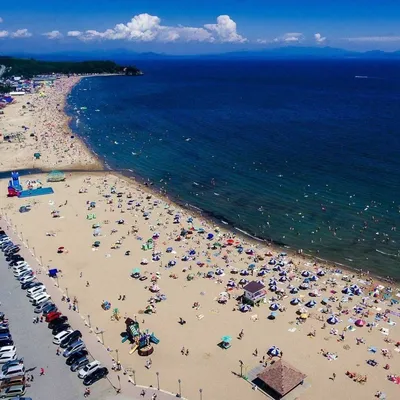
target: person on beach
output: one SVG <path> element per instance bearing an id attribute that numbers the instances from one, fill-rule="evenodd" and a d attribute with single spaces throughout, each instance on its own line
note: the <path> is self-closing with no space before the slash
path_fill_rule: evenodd
<path id="1" fill-rule="evenodd" d="M 40 376 L 44 376 L 45 375 L 45 371 L 44 368 L 40 368 Z"/>

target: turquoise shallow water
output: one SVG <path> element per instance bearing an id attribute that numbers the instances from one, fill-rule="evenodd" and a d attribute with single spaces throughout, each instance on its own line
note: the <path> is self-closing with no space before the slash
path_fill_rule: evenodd
<path id="1" fill-rule="evenodd" d="M 338 262 L 400 279 L 399 235 L 400 225 L 399 201 L 400 151 L 399 113 L 400 107 L 399 62 L 343 60 L 327 61 L 208 61 L 180 60 L 147 62 L 140 66 L 146 73 L 141 78 L 111 77 L 85 79 L 75 87 L 69 98 L 68 112 L 73 116 L 72 127 L 110 167 L 128 169 L 164 188 L 175 198 L 211 213 L 215 217 L 252 235 L 264 238 Z"/>

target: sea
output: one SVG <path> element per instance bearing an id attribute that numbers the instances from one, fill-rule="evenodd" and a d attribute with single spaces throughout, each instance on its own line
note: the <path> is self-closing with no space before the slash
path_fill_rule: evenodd
<path id="1" fill-rule="evenodd" d="M 146 180 L 195 212 L 200 210 L 218 221 L 220 225 L 259 239 L 272 241 L 284 249 L 301 250 L 305 253 L 354 268 L 360 268 L 380 276 L 400 278 L 400 61 L 344 59 L 340 60 L 303 60 L 181 59 L 142 60 L 137 65 L 145 74 L 139 77 L 120 76 L 87 78 L 74 87 L 68 99 L 67 112 L 71 117 L 71 127 L 104 162 L 108 168 L 125 171 Z"/>

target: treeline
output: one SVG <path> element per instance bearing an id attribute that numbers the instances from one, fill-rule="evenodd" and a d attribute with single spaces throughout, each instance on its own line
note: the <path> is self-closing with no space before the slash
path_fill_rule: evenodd
<path id="1" fill-rule="evenodd" d="M 49 61 L 40 61 L 33 59 L 23 59 L 10 57 L 0 56 L 0 65 L 6 66 L 6 71 L 3 77 L 12 76 L 21 76 L 29 78 L 38 75 L 43 75 L 55 73 L 60 74 L 89 74 L 112 73 L 117 73 L 124 74 L 127 69 L 129 70 L 129 75 L 140 75 L 141 71 L 134 66 L 124 67 L 119 65 L 112 61 L 89 61 L 79 62 L 59 61 L 55 62 Z"/>

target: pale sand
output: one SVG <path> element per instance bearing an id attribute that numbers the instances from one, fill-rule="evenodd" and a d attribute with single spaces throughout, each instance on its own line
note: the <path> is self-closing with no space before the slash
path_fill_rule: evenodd
<path id="1" fill-rule="evenodd" d="M 387 373 L 400 374 L 400 356 L 393 343 L 386 343 L 384 339 L 400 340 L 399 326 L 392 326 L 383 320 L 370 333 L 366 327 L 346 333 L 345 342 L 337 342 L 338 336 L 330 334 L 331 325 L 321 329 L 323 323 L 312 317 L 319 314 L 320 302 L 323 297 L 329 297 L 331 288 L 326 282 L 331 273 L 314 284 L 316 289 L 327 287 L 328 291 L 317 298 L 318 304 L 305 324 L 295 325 L 297 308 L 289 304 L 292 295 L 278 302 L 288 310 L 279 314 L 275 321 L 268 320 L 268 303 L 245 314 L 232 310 L 236 303 L 233 298 L 225 305 L 218 304 L 216 299 L 230 277 L 239 279 L 239 275 L 231 275 L 227 266 L 221 283 L 203 277 L 203 273 L 211 270 L 213 265 L 225 266 L 222 256 L 228 255 L 230 267 L 245 268 L 255 258 L 238 254 L 234 248 L 223 248 L 220 254 L 215 250 L 210 250 L 208 264 L 207 246 L 209 242 L 204 235 L 194 233 L 192 239 L 174 242 L 182 227 L 188 228 L 187 218 L 189 213 L 181 209 L 181 224 L 172 224 L 174 214 L 168 214 L 163 200 L 154 207 L 155 195 L 151 197 L 136 183 L 111 174 L 100 173 L 68 174 L 66 183 L 53 184 L 55 195 L 24 199 L 1 199 L 1 213 L 10 219 L 44 265 L 61 269 L 60 286 L 79 299 L 79 310 L 86 319 L 89 313 L 92 326 L 102 328 L 106 346 L 118 350 L 121 361 L 125 368 L 135 368 L 137 384 L 156 386 L 156 372 L 160 373 L 161 388 L 174 392 L 178 390 L 177 380 L 181 378 L 183 396 L 190 399 L 199 399 L 199 387 L 204 389 L 203 399 L 257 399 L 266 398 L 259 392 L 252 391 L 250 386 L 231 372 L 240 373 L 239 360 L 244 360 L 244 373 L 258 364 L 268 348 L 273 345 L 280 347 L 284 354 L 283 358 L 306 374 L 310 387 L 294 393 L 303 399 L 328 399 L 372 398 L 377 390 L 385 392 L 388 399 L 398 397 L 399 387 L 386 379 Z M 124 329 L 123 317 L 119 322 L 111 321 L 111 311 L 105 311 L 100 307 L 104 298 L 112 303 L 112 308 L 118 307 L 122 316 L 137 317 L 142 327 L 154 332 L 160 341 L 151 357 L 153 365 L 149 371 L 144 367 L 146 359 L 134 354 L 129 356 L 129 345 L 121 343 L 119 335 Z M 150 279 L 143 282 L 132 279 L 129 274 L 136 266 L 149 273 L 160 272 L 161 278 L 158 283 L 167 300 L 157 304 L 157 314 L 143 316 L 138 312 L 146 307 L 151 294 L 147 288 L 150 284 Z M 152 236 L 151 224 L 161 237 L 157 240 L 157 251 L 162 251 L 162 266 L 176 257 L 177 265 L 170 269 L 161 268 L 159 262 L 151 262 L 151 252 L 142 252 L 139 236 L 146 240 Z M 334 327 L 341 333 L 351 315 L 351 309 L 362 299 L 358 297 L 351 303 L 343 303 L 343 309 L 350 308 L 350 315 L 341 315 L 342 322 Z M 347 370 L 368 376 L 368 383 L 361 385 L 344 375 Z M 232 347 L 228 350 L 221 350 L 217 345 L 223 335 L 233 336 Z M 290 256 L 298 268 L 312 271 L 316 268 L 297 256 Z M 197 249 L 198 258 L 194 261 L 179 261 L 184 253 L 191 248 Z M 194 226 L 216 233 L 210 223 L 196 216 Z M 116 186 L 116 191 L 125 193 L 120 199 L 112 194 L 113 204 L 108 204 L 104 194 L 109 194 L 111 186 Z M 141 205 L 128 211 L 126 196 L 129 192 Z M 387 303 L 371 304 L 371 316 L 366 320 L 372 321 L 377 306 L 383 311 L 388 308 Z M 330 361 L 321 354 L 321 348 L 339 355 L 337 361 Z M 186 281 L 187 271 L 181 271 L 191 265 L 193 273 L 202 275 L 191 281 Z M 341 289 L 346 285 L 337 274 L 336 298 L 342 298 Z M 93 237 L 92 223 L 101 223 L 102 237 Z M 27 204 L 32 204 L 32 212 L 20 214 L 17 208 Z M 367 366 L 366 359 L 375 358 L 380 364 L 376 367 Z M 276 250 L 261 247 L 256 250 L 260 256 L 271 250 L 276 255 Z M 97 205 L 93 211 L 87 211 L 87 201 L 96 201 Z M 382 347 L 390 350 L 392 358 L 388 359 L 381 354 Z M 51 218 L 51 210 L 59 210 L 62 218 Z M 110 249 L 119 238 L 123 241 L 120 249 Z M 293 269 L 293 284 L 298 286 L 301 281 Z M 95 240 L 101 240 L 100 248 L 93 252 L 92 245 Z M 366 350 L 372 345 L 379 350 L 374 356 Z M 389 328 L 389 336 L 382 335 L 379 331 L 380 327 Z M 69 253 L 57 254 L 58 246 L 64 246 Z M 356 337 L 363 337 L 367 344 L 356 345 Z M 88 212 L 96 213 L 96 220 L 86 220 Z M 182 346 L 190 350 L 189 356 L 181 356 Z M 0 186 L 5 195 L 7 190 L 7 182 L 3 180 Z M 165 249 L 171 245 L 177 254 L 167 254 Z M 150 262 L 147 266 L 140 266 L 140 262 L 145 256 Z M 188 322 L 183 327 L 177 323 L 180 316 Z M 270 272 L 265 277 L 265 283 L 278 272 Z M 200 302 L 200 310 L 192 309 L 193 302 Z M 117 301 L 119 294 L 127 295 L 126 301 Z M 313 329 L 317 330 L 315 339 L 307 336 Z M 298 294 L 309 300 L 308 291 L 302 291 Z M 237 334 L 244 329 L 244 338 L 238 341 Z M 143 216 L 143 211 L 151 212 L 148 221 Z M 138 233 L 127 235 L 133 225 Z M 198 260 L 206 263 L 202 269 L 196 265 Z M 242 290 L 233 290 L 232 295 L 241 295 Z M 178 279 L 169 278 L 170 273 L 178 274 Z M 253 322 L 250 317 L 258 314 L 258 321 Z M 382 369 L 386 363 L 390 364 L 390 371 Z M 121 218 L 125 220 L 124 226 L 116 223 Z M 329 379 L 334 372 L 337 376 L 334 382 Z M 270 256 L 256 266 L 266 264 Z M 337 312 L 338 302 L 333 304 L 333 310 Z M 398 306 L 392 306 L 391 310 L 399 312 Z M 251 354 L 258 348 L 258 358 Z M 81 188 L 87 189 L 87 193 L 78 193 Z M 132 251 L 130 256 L 124 256 L 126 250 Z M 45 181 L 45 176 L 38 175 L 39 180 Z M 354 276 L 353 281 L 365 285 Z M 268 300 L 275 295 L 268 291 Z M 45 236 L 52 231 L 57 236 Z M 392 316 L 393 321 L 398 322 L 400 318 Z M 111 236 L 111 229 L 119 230 Z M 289 283 L 282 283 L 281 287 L 286 288 Z M 195 316 L 205 315 L 200 321 Z M 288 331 L 295 326 L 296 332 Z M 248 242 L 244 248 L 253 246 Z"/>
<path id="2" fill-rule="evenodd" d="M 84 144 L 78 139 L 71 139 L 72 134 L 68 126 L 68 117 L 64 114 L 65 98 L 75 84 L 79 82 L 80 77 L 72 77 L 70 78 L 63 78 L 56 81 L 54 87 L 44 87 L 41 93 L 29 94 L 16 98 L 14 103 L 4 108 L 4 115 L 0 115 L 0 134 L 6 135 L 15 134 L 21 134 L 22 141 L 15 140 L 11 143 L 0 141 L 0 171 L 31 168 L 51 169 L 66 168 L 70 167 L 87 169 L 98 168 L 102 169 L 96 157 L 89 152 Z M 34 153 L 41 153 L 41 158 L 36 161 L 34 157 Z M 32 132 L 36 137 L 31 137 Z M 22 128 L 27 126 L 29 129 Z"/>

